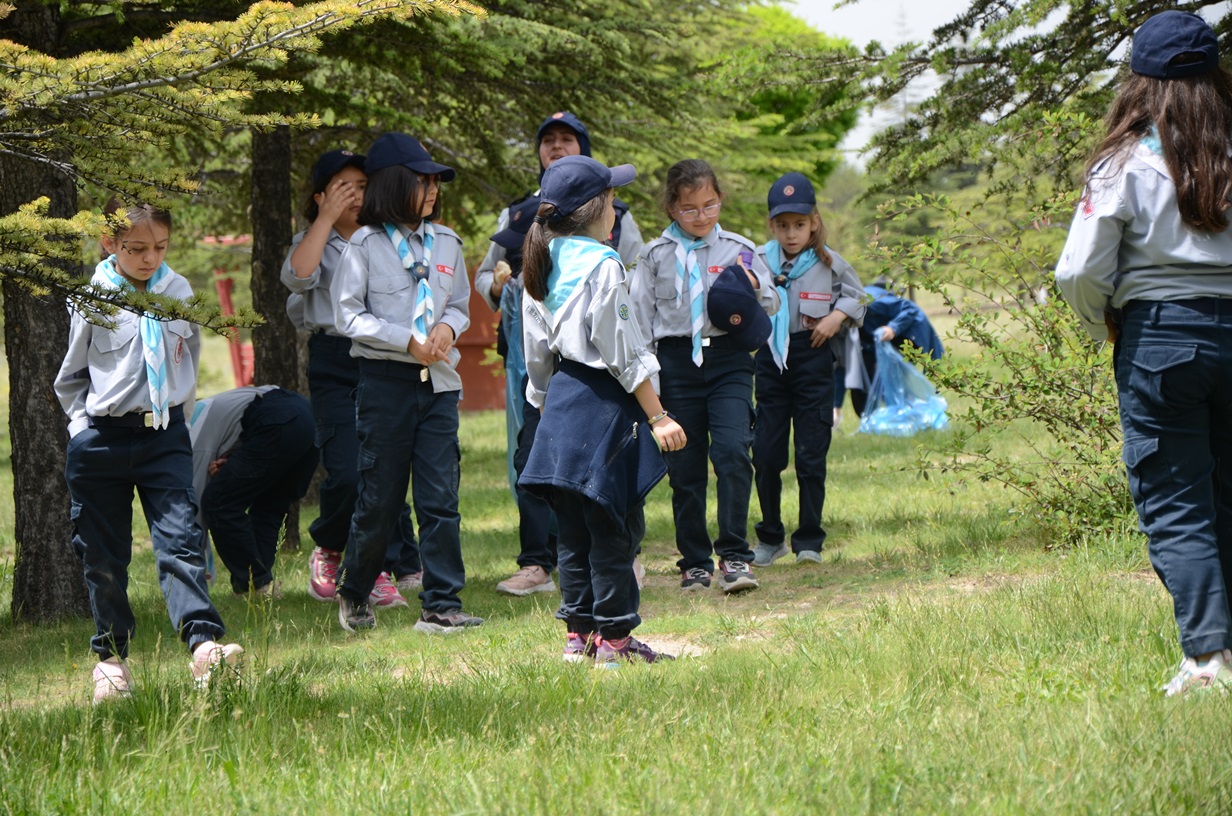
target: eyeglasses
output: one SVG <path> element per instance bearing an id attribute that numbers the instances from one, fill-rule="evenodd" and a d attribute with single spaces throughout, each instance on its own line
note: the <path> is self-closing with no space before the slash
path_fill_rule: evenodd
<path id="1" fill-rule="evenodd" d="M 677 217 L 685 221 L 694 222 L 705 219 L 716 217 L 719 213 L 723 204 L 721 202 L 698 209 L 679 210 L 675 213 Z"/>

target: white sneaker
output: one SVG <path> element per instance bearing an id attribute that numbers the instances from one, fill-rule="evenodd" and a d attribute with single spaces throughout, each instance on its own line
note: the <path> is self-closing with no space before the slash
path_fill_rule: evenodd
<path id="1" fill-rule="evenodd" d="M 131 697 L 131 676 L 127 664 L 115 655 L 98 662 L 93 669 L 94 690 L 93 703 L 97 704 L 110 699 L 123 699 Z"/>
<path id="2" fill-rule="evenodd" d="M 1206 660 L 1200 663 L 1189 657 L 1183 658 L 1178 673 L 1161 689 L 1167 697 L 1212 689 L 1225 693 L 1232 687 L 1232 651 L 1226 649 L 1216 653 Z"/>
<path id="3" fill-rule="evenodd" d="M 243 648 L 236 643 L 221 645 L 213 641 L 205 641 L 197 646 L 193 653 L 193 659 L 190 665 L 195 684 L 200 690 L 208 687 L 214 669 L 226 668 L 238 674 Z"/>

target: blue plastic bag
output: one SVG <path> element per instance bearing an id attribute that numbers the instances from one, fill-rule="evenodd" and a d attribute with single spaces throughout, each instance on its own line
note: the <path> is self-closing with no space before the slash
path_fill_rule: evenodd
<path id="1" fill-rule="evenodd" d="M 911 436 L 923 430 L 942 430 L 948 427 L 947 404 L 927 378 L 913 366 L 905 361 L 889 342 L 879 341 L 875 344 L 876 372 L 868 394 L 864 413 L 858 428 L 858 432 L 902 437 Z"/>

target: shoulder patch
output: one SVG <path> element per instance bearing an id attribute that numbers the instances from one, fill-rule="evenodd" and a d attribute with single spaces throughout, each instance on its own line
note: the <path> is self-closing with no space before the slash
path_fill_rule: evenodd
<path id="1" fill-rule="evenodd" d="M 630 315 L 630 310 L 627 304 L 621 304 L 618 309 L 618 316 L 623 320 L 628 320 Z"/>

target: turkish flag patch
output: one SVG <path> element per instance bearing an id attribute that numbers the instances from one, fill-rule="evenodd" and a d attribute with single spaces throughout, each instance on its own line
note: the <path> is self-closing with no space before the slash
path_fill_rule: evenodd
<path id="1" fill-rule="evenodd" d="M 809 292 L 801 291 L 798 297 L 802 300 L 823 301 L 827 302 L 832 300 L 834 294 L 827 292 Z"/>
<path id="2" fill-rule="evenodd" d="M 436 265 L 436 269 L 438 273 L 453 276 L 454 272 L 454 268 L 441 264 Z"/>

